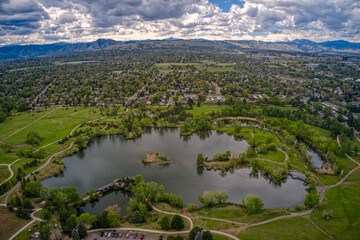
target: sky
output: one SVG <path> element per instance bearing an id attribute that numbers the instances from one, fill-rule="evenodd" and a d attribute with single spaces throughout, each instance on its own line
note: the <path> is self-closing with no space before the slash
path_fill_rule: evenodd
<path id="1" fill-rule="evenodd" d="M 360 0 L 216 0 L 0 0 L 0 46 L 18 44 L 44 44 L 58 42 L 88 42 L 103 38 L 112 39 L 121 41 L 174 38 L 191 39 L 200 38 L 212 40 L 250 40 L 273 41 L 289 41 L 297 39 L 307 39 L 318 42 L 336 40 L 340 39 L 355 42 L 360 42 Z"/>

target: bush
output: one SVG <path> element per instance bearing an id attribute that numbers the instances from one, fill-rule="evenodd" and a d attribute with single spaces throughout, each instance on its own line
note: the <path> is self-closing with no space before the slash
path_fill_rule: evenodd
<path id="1" fill-rule="evenodd" d="M 41 218 L 45 220 L 50 220 L 51 218 L 51 214 L 49 210 L 47 209 L 42 209 L 41 214 Z"/>
<path id="2" fill-rule="evenodd" d="M 196 211 L 197 210 L 197 206 L 198 205 L 194 204 L 189 203 L 187 207 L 187 210 L 190 212 Z"/>
<path id="3" fill-rule="evenodd" d="M 320 199 L 316 191 L 310 191 L 306 196 L 304 201 L 304 205 L 309 208 L 311 208 L 319 204 Z"/>
<path id="4" fill-rule="evenodd" d="M 164 216 L 159 220 L 159 224 L 161 228 L 161 229 L 165 230 L 169 230 L 171 226 L 170 223 L 169 217 L 168 216 Z"/>
<path id="5" fill-rule="evenodd" d="M 197 226 L 195 226 L 189 233 L 189 240 L 195 240 L 195 238 L 198 233 L 199 232 L 203 231 L 201 230 L 203 229 Z"/>
<path id="6" fill-rule="evenodd" d="M 185 225 L 184 222 L 183 218 L 180 215 L 176 215 L 172 218 L 171 223 L 171 228 L 178 230 L 179 230 L 183 229 Z"/>
<path id="7" fill-rule="evenodd" d="M 243 198 L 242 203 L 246 208 L 248 212 L 252 214 L 255 213 L 259 213 L 262 209 L 264 205 L 264 204 L 261 199 L 257 196 L 252 194 L 248 194 L 250 195 L 247 195 L 245 201 Z"/>
<path id="8" fill-rule="evenodd" d="M 329 219 L 333 218 L 333 210 L 325 210 L 322 214 L 322 215 L 325 220 L 329 220 Z"/>

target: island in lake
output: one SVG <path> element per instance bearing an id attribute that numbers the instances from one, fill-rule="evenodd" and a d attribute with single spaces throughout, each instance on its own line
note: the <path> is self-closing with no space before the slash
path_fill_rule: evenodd
<path id="1" fill-rule="evenodd" d="M 158 153 L 146 153 L 145 158 L 143 160 L 144 163 L 152 163 L 160 165 L 169 164 L 173 162 L 172 160 L 171 162 L 169 156 L 161 152 L 156 152 Z"/>

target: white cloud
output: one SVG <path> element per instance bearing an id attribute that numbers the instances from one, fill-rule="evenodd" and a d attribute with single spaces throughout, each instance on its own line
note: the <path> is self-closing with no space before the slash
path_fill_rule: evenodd
<path id="1" fill-rule="evenodd" d="M 128 40 L 159 39 L 171 37 L 180 38 L 204 38 L 216 40 L 225 39 L 250 39 L 272 41 L 291 40 L 299 38 L 305 38 L 316 41 L 324 41 L 338 39 L 360 42 L 360 2 L 355 0 L 247 0 L 243 6 L 232 5 L 229 12 L 224 12 L 218 7 L 205 0 L 62 0 L 5 0 L 0 5 L 0 44 L 48 43 L 62 41 L 76 42 L 93 41 L 99 38 L 111 38 L 117 40 Z"/>

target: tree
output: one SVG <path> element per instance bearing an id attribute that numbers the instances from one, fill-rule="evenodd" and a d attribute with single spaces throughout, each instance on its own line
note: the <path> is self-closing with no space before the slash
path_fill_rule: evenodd
<path id="1" fill-rule="evenodd" d="M 195 226 L 189 233 L 189 240 L 195 240 L 196 235 L 203 230 L 203 229 L 197 226 Z"/>
<path id="2" fill-rule="evenodd" d="M 34 207 L 29 199 L 25 198 L 23 201 L 23 205 L 24 209 L 29 209 L 30 210 L 34 209 Z"/>
<path id="3" fill-rule="evenodd" d="M 316 191 L 310 191 L 306 196 L 304 201 L 304 205 L 309 208 L 313 207 L 319 204 L 320 199 Z"/>
<path id="4" fill-rule="evenodd" d="M 77 227 L 77 228 L 79 235 L 80 239 L 84 239 L 87 235 L 87 229 L 83 223 L 81 222 L 80 222 Z"/>
<path id="5" fill-rule="evenodd" d="M 79 150 L 83 150 L 85 147 L 85 141 L 82 137 L 78 137 L 75 142 L 76 145 L 77 143 Z"/>
<path id="6" fill-rule="evenodd" d="M 191 123 L 191 119 L 189 118 L 187 118 L 181 126 L 180 129 L 180 133 L 185 134 L 189 133 L 190 131 L 191 133 L 191 128 L 192 124 Z"/>
<path id="7" fill-rule="evenodd" d="M 7 116 L 4 112 L 0 110 L 0 123 L 4 122 L 7 117 Z"/>
<path id="8" fill-rule="evenodd" d="M 80 240 L 81 239 L 78 231 L 75 227 L 72 231 L 71 236 L 72 240 Z"/>
<path id="9" fill-rule="evenodd" d="M 202 153 L 199 153 L 197 157 L 197 165 L 203 165 L 204 160 L 205 161 L 204 157 Z"/>
<path id="10" fill-rule="evenodd" d="M 316 111 L 321 111 L 323 108 L 322 103 L 320 102 L 315 102 L 313 106 Z"/>
<path id="11" fill-rule="evenodd" d="M 203 239 L 201 240 L 213 240 L 213 236 L 210 231 L 204 231 L 203 234 Z"/>
<path id="12" fill-rule="evenodd" d="M 242 203 L 246 208 L 248 212 L 253 214 L 254 213 L 259 213 L 262 209 L 264 205 L 263 201 L 257 196 L 252 194 L 248 194 L 250 195 L 247 195 L 245 201 L 243 198 Z"/>
<path id="13" fill-rule="evenodd" d="M 37 131 L 33 131 L 29 133 L 28 134 L 26 138 L 26 143 L 32 146 L 39 145 L 40 143 L 40 137 Z"/>
<path id="14" fill-rule="evenodd" d="M 163 216 L 159 221 L 159 222 L 161 229 L 165 230 L 169 230 L 171 226 L 170 223 L 169 217 L 167 216 Z"/>
<path id="15" fill-rule="evenodd" d="M 119 227 L 121 224 L 119 217 L 119 214 L 112 210 L 107 213 L 107 217 L 109 224 L 110 227 Z"/>
<path id="16" fill-rule="evenodd" d="M 179 230 L 183 229 L 185 225 L 184 226 L 184 221 L 181 216 L 177 214 L 176 216 L 175 214 L 171 221 L 171 228 L 178 230 Z"/>
<path id="17" fill-rule="evenodd" d="M 227 200 L 229 196 L 227 195 L 226 191 L 222 190 L 217 190 L 213 191 L 204 191 L 202 195 L 198 197 L 199 200 L 203 205 L 211 207 L 212 206 L 216 204 L 218 204 L 225 203 Z"/>
<path id="18" fill-rule="evenodd" d="M 51 214 L 49 210 L 44 208 L 43 210 L 42 208 L 41 214 L 41 218 L 45 220 L 50 220 L 51 218 Z"/>

